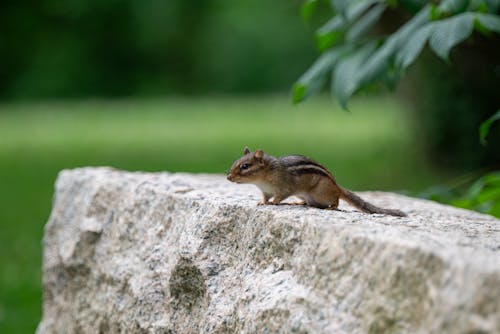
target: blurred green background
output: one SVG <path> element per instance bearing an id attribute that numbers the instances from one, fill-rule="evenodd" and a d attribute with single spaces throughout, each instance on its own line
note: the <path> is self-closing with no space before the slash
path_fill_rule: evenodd
<path id="1" fill-rule="evenodd" d="M 320 96 L 298 106 L 292 106 L 288 92 L 293 83 L 318 56 L 312 36 L 316 21 L 306 24 L 300 18 L 300 1 L 228 0 L 124 0 L 71 0 L 64 2 L 51 0 L 29 1 L 0 1 L 0 333 L 29 333 L 34 331 L 41 315 L 41 243 L 43 227 L 50 213 L 54 182 L 60 169 L 104 165 L 128 170 L 224 173 L 241 153 L 244 146 L 264 149 L 273 155 L 302 154 L 314 157 L 332 170 L 340 184 L 354 190 L 382 189 L 417 194 L 434 185 L 444 184 L 465 172 L 482 170 L 496 164 L 499 159 L 478 144 L 475 128 L 466 133 L 458 131 L 458 135 L 467 145 L 466 149 L 446 135 L 442 144 L 427 133 L 429 128 L 443 137 L 443 130 L 434 130 L 433 113 L 420 112 L 423 91 L 427 81 L 442 82 L 444 77 L 434 78 L 426 72 L 436 59 L 420 64 L 398 95 L 371 94 L 355 98 L 350 105 L 350 112 L 341 111 L 329 96 Z M 460 118 L 469 127 L 476 115 L 464 106 Z M 464 95 L 459 89 L 447 93 L 448 107 Z M 456 129 L 452 121 L 441 126 Z"/>

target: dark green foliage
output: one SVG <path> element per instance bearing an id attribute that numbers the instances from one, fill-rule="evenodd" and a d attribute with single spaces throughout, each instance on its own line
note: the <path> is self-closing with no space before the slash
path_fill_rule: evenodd
<path id="1" fill-rule="evenodd" d="M 217 1 L 201 0 L 99 0 L 39 1 L 17 0 L 0 2 L 0 99 L 149 95 L 286 91 L 293 81 L 314 57 L 314 49 L 298 13 L 299 4 L 284 0 L 273 1 L 261 0 L 221 0 Z"/>
<path id="2" fill-rule="evenodd" d="M 497 112 L 488 119 L 481 124 L 480 129 L 480 142 L 484 145 L 488 144 L 487 143 L 486 138 L 489 133 L 491 127 L 494 122 L 500 120 L 500 110 L 497 111 Z"/>
<path id="3" fill-rule="evenodd" d="M 452 53 L 452 63 L 446 66 L 430 52 L 425 52 L 420 62 L 409 72 L 408 80 L 412 85 L 406 89 L 406 94 L 412 103 L 418 128 L 418 134 L 425 146 L 429 157 L 438 165 L 463 172 L 481 167 L 500 168 L 500 125 L 492 124 L 488 138 L 488 145 L 482 145 L 478 139 L 480 125 L 493 115 L 500 106 L 500 96 L 498 88 L 500 84 L 500 74 L 497 69 L 500 56 L 500 36 L 490 37 L 475 36 L 473 44 L 466 43 Z"/>
<path id="4" fill-rule="evenodd" d="M 454 186 L 443 185 L 430 188 L 426 192 L 421 194 L 422 197 L 466 209 L 473 210 L 493 215 L 500 218 L 500 172 L 491 172 L 481 177 L 473 182 L 460 183 Z"/>
<path id="5" fill-rule="evenodd" d="M 331 91 L 342 107 L 347 109 L 347 102 L 353 94 L 377 83 L 392 88 L 428 45 L 433 54 L 446 62 L 439 61 L 428 52 L 410 76 L 411 86 L 406 88 L 406 94 L 410 97 L 417 114 L 418 134 L 432 160 L 438 165 L 461 171 L 480 166 L 500 167 L 500 130 L 491 124 L 500 117 L 500 111 L 492 115 L 500 106 L 500 37 L 495 34 L 500 33 L 500 1 L 462 0 L 424 1 L 330 0 L 334 16 L 316 31 L 317 48 L 323 53 L 318 59 L 293 85 L 293 102 L 299 103 L 321 89 L 331 75 Z M 466 191 L 460 192 L 449 187 L 435 187 L 429 191 L 428 197 L 465 208 L 500 215 L 500 174 L 493 173 L 479 179 Z M 368 32 L 377 30 L 376 24 L 384 21 L 383 12 L 391 11 L 396 7 L 411 13 L 410 17 L 387 35 Z M 494 144 L 484 145 L 491 126 L 489 141 Z M 476 139 L 480 129 L 480 142 Z"/>
<path id="6" fill-rule="evenodd" d="M 358 91 L 377 83 L 392 87 L 395 82 L 417 58 L 426 44 L 443 60 L 448 61 L 451 49 L 470 37 L 475 30 L 483 34 L 500 33 L 500 17 L 496 13 L 500 5 L 499 1 L 444 0 L 436 4 L 431 1 L 406 1 L 360 0 L 356 1 L 332 0 L 333 17 L 324 25 L 317 30 L 316 36 L 319 50 L 326 53 L 330 52 L 328 62 L 321 62 L 321 71 L 318 71 L 318 61 L 295 83 L 293 91 L 293 102 L 300 102 L 309 96 L 306 92 L 316 91 L 326 80 L 327 74 L 332 73 L 332 92 L 342 106 L 346 108 L 348 98 Z M 388 36 L 367 34 L 379 20 L 386 9 L 398 5 L 410 11 L 416 11 L 415 15 Z M 331 53 L 332 50 L 343 50 L 347 48 L 352 51 Z"/>
<path id="7" fill-rule="evenodd" d="M 497 217 L 500 217 L 500 172 L 493 172 L 482 177 L 473 183 L 465 193 L 464 195 L 456 199 L 452 200 L 450 204 L 460 207 L 491 214 Z"/>

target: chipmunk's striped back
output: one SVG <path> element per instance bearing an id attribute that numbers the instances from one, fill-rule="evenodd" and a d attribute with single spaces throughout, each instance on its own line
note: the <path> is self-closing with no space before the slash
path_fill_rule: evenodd
<path id="1" fill-rule="evenodd" d="M 386 214 L 396 216 L 406 216 L 402 211 L 380 208 L 367 202 L 352 192 L 339 186 L 329 170 L 315 161 L 304 156 L 294 155 L 276 158 L 266 154 L 261 150 L 254 152 L 245 147 L 244 156 L 234 162 L 228 175 L 229 181 L 240 183 L 252 183 L 258 186 L 264 195 L 261 204 L 278 204 L 285 199 L 294 195 L 302 199 L 308 205 L 320 208 L 337 209 L 340 198 L 364 212 Z"/>
<path id="2" fill-rule="evenodd" d="M 330 178 L 334 181 L 333 175 L 325 167 L 313 160 L 304 156 L 296 155 L 291 155 L 279 159 L 281 165 L 285 167 L 292 173 L 296 175 L 311 174 L 317 174 L 325 176 Z"/>

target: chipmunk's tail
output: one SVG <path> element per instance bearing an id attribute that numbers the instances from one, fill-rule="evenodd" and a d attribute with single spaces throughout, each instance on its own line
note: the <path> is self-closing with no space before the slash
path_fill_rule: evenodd
<path id="1" fill-rule="evenodd" d="M 350 191 L 339 186 L 341 193 L 341 198 L 348 202 L 353 206 L 364 212 L 372 214 L 374 213 L 390 215 L 394 216 L 403 217 L 407 216 L 405 213 L 399 210 L 381 208 L 367 202 L 357 195 Z"/>

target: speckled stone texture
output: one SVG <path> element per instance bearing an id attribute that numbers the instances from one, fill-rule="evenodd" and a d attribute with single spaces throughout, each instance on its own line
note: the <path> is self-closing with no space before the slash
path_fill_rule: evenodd
<path id="1" fill-rule="evenodd" d="M 360 213 L 345 203 L 336 211 L 289 205 L 256 207 L 261 195 L 255 186 L 231 184 L 222 176 L 213 175 L 128 173 L 105 168 L 84 168 L 61 172 L 57 180 L 52 213 L 45 228 L 43 266 L 43 317 L 36 333 L 393 333 L 500 333 L 500 221 L 492 217 L 395 194 L 378 192 L 363 192 L 361 196 L 379 206 L 400 209 L 410 214 L 404 218 Z"/>

